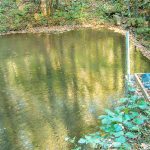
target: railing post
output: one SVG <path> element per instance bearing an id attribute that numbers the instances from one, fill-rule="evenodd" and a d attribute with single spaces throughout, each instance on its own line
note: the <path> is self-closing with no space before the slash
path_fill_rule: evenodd
<path id="1" fill-rule="evenodd" d="M 130 47 L 129 42 L 129 31 L 127 31 L 126 34 L 126 70 L 125 83 L 125 95 L 127 96 L 128 95 L 128 91 L 130 79 L 130 50 L 129 45 Z"/>
<path id="2" fill-rule="evenodd" d="M 127 71 L 127 79 L 129 83 L 130 81 L 130 49 L 129 36 L 129 31 L 127 31 L 126 34 L 126 57 Z"/>

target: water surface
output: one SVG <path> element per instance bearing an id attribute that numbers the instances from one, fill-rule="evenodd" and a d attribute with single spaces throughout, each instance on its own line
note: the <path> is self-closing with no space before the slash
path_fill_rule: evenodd
<path id="1" fill-rule="evenodd" d="M 121 35 L 105 29 L 99 31 L 88 29 L 83 29 L 85 30 L 72 31 L 61 34 L 21 34 L 2 36 L 0 38 L 0 150 L 69 150 L 68 145 L 63 139 L 67 136 L 80 136 L 85 133 L 92 131 L 97 122 L 96 117 L 102 113 L 105 108 L 109 108 L 114 101 L 114 99 L 122 96 L 124 89 L 125 63 L 125 38 Z M 132 73 L 137 72 L 150 72 L 150 62 L 143 57 L 139 52 L 132 51 Z"/>

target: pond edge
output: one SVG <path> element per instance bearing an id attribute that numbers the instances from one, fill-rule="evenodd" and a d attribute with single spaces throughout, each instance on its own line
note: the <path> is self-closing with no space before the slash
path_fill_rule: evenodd
<path id="1" fill-rule="evenodd" d="M 106 28 L 113 31 L 121 34 L 125 36 L 126 32 L 127 31 L 122 28 L 122 27 L 110 25 L 102 25 L 89 24 L 85 24 L 81 25 L 70 25 L 58 26 L 42 27 L 37 27 L 23 30 L 17 31 L 11 31 L 4 33 L 0 33 L 0 36 L 15 34 L 32 33 L 62 33 L 73 30 L 80 29 L 88 28 L 100 30 L 103 28 Z M 140 43 L 140 41 L 137 41 L 133 34 L 132 33 L 131 31 L 130 35 L 130 39 L 134 46 L 138 48 L 144 57 L 145 56 L 149 61 L 150 59 L 150 50 L 149 50 Z"/>

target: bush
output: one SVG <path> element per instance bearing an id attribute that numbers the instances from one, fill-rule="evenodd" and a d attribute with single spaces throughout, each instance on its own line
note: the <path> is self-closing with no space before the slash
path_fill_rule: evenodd
<path id="1" fill-rule="evenodd" d="M 53 16 L 55 19 L 58 18 L 63 18 L 69 20 L 80 19 L 84 19 L 86 17 L 86 13 L 83 13 L 86 8 L 86 4 L 84 2 L 80 1 L 74 1 L 76 0 L 72 1 L 70 5 L 62 5 L 55 11 Z"/>
<path id="2" fill-rule="evenodd" d="M 33 15 L 36 8 L 36 5 L 32 3 L 27 3 L 24 5 L 22 10 L 19 10 L 18 7 L 15 2 L 11 1 L 4 0 L 1 4 L 0 7 L 0 32 L 5 32 L 13 30 L 20 30 L 26 28 L 28 25 L 29 24 L 35 23 L 35 20 Z"/>
<path id="3" fill-rule="evenodd" d="M 142 142 L 146 145 L 150 144 L 148 139 L 150 138 L 148 132 L 150 132 L 150 128 L 148 125 L 150 122 L 150 106 L 149 102 L 147 102 L 142 98 L 136 97 L 138 96 L 133 95 L 126 98 L 123 98 L 119 100 L 119 106 L 118 106 L 112 110 L 105 110 L 106 114 L 98 117 L 99 118 L 101 123 L 99 127 L 101 129 L 97 132 L 92 134 L 86 135 L 78 140 L 78 144 L 76 145 L 74 150 L 80 150 L 84 148 L 86 149 L 85 146 L 87 146 L 95 149 L 105 149 L 114 148 L 131 150 L 132 149 L 137 149 L 135 148 L 138 144 L 139 148 Z M 68 138 L 67 140 L 71 142 L 72 142 L 76 141 L 75 140 L 74 138 L 73 141 Z"/>

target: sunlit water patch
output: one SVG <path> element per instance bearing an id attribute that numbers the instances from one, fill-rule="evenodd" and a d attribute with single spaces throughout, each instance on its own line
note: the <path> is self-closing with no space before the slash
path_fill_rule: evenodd
<path id="1" fill-rule="evenodd" d="M 68 136 L 76 136 L 78 137 L 87 132 L 94 130 L 93 128 L 97 123 L 97 116 L 103 113 L 104 109 L 110 107 L 114 100 L 122 96 L 124 92 L 125 60 L 125 38 L 121 35 L 108 30 L 102 30 L 98 31 L 89 29 L 84 30 L 72 31 L 60 34 L 19 34 L 0 37 L 0 150 L 69 150 L 68 144 L 64 139 Z M 150 62 L 143 57 L 140 53 L 132 50 L 131 63 L 132 61 L 132 73 L 137 72 L 150 72 Z"/>

